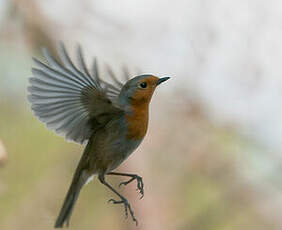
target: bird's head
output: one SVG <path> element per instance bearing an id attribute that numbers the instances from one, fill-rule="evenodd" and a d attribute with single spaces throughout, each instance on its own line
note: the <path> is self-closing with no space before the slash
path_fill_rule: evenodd
<path id="1" fill-rule="evenodd" d="M 121 91 L 119 96 L 119 100 L 122 104 L 133 105 L 137 106 L 140 105 L 144 105 L 149 104 L 149 103 L 154 92 L 157 86 L 161 84 L 163 82 L 169 79 L 169 77 L 158 78 L 158 77 L 152 75 L 146 74 L 144 75 L 140 75 L 133 78 L 126 82 Z"/>

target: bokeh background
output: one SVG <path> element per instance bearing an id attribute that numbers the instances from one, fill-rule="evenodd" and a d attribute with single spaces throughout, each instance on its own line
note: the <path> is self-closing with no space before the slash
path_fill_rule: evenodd
<path id="1" fill-rule="evenodd" d="M 277 0 L 239 0 L 235 1 L 179 0 L 172 1 L 164 0 L 76 0 L 0 0 L 0 229 L 52 229 L 83 148 L 77 144 L 65 142 L 63 138 L 48 130 L 32 114 L 26 98 L 27 94 L 28 79 L 31 75 L 32 55 L 41 59 L 40 47 L 46 47 L 54 53 L 59 40 L 64 41 L 69 51 L 73 54 L 77 43 L 82 44 L 88 65 L 97 56 L 101 67 L 107 62 L 119 73 L 122 65 L 128 66 L 133 75 L 139 71 L 172 78 L 158 89 L 151 103 L 149 132 L 142 145 L 118 170 L 142 175 L 145 183 L 145 197 L 140 201 L 134 183 L 120 190 L 131 202 L 139 221 L 139 226 L 124 218 L 123 207 L 106 203 L 114 195 L 96 180 L 85 187 L 81 193 L 73 214 L 70 229 L 92 229 L 193 230 L 282 229 L 282 144 L 282 72 L 281 68 L 282 52 L 282 2 Z M 123 178 L 108 178 L 116 187 Z"/>

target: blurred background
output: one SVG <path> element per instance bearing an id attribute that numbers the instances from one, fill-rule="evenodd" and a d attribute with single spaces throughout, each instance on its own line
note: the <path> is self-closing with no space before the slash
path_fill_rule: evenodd
<path id="1" fill-rule="evenodd" d="M 70 229 L 96 229 L 189 230 L 282 229 L 282 182 L 281 178 L 282 168 L 282 76 L 281 64 L 282 56 L 282 1 L 242 0 L 233 1 L 179 0 L 174 1 L 148 0 L 139 1 L 133 0 L 60 0 L 0 0 L 0 229 L 52 229 L 83 148 L 77 144 L 65 142 L 63 138 L 48 130 L 33 115 L 26 99 L 28 79 L 31 75 L 32 55 L 42 60 L 41 47 L 46 47 L 54 53 L 59 40 L 64 41 L 72 56 L 78 42 L 83 47 L 88 65 L 97 56 L 101 67 L 107 62 L 119 73 L 122 65 L 128 66 L 133 75 L 139 70 L 161 76 L 171 76 L 170 80 L 158 89 L 151 103 L 149 131 L 142 145 L 118 170 L 140 174 L 145 181 L 145 196 L 141 201 L 133 183 L 119 190 L 129 199 L 139 221 L 138 227 L 129 219 L 125 221 L 123 207 L 106 203 L 114 195 L 96 180 L 83 189 L 72 216 Z M 123 178 L 108 178 L 115 187 Z"/>

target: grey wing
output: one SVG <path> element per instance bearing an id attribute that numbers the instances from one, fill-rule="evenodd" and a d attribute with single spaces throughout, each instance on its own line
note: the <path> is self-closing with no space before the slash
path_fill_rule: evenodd
<path id="1" fill-rule="evenodd" d="M 28 88 L 29 93 L 28 99 L 31 103 L 31 107 L 34 113 L 42 122 L 46 124 L 48 128 L 55 131 L 59 134 L 65 136 L 66 140 L 71 140 L 80 143 L 87 141 L 95 129 L 100 125 L 104 125 L 112 116 L 124 112 L 121 108 L 117 107 L 113 102 L 118 95 L 122 85 L 116 78 L 113 85 L 100 79 L 98 71 L 97 62 L 94 61 L 91 74 L 87 68 L 80 48 L 79 46 L 77 54 L 78 60 L 78 68 L 74 65 L 66 51 L 64 45 L 60 42 L 59 49 L 59 54 L 62 65 L 50 55 L 46 49 L 42 51 L 47 61 L 47 65 L 35 59 L 34 60 L 38 68 L 32 68 L 33 77 L 29 78 L 30 85 Z"/>

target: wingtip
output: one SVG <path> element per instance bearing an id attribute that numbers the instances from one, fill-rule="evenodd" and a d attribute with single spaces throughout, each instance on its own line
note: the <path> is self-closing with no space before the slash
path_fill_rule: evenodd
<path id="1" fill-rule="evenodd" d="M 58 46 L 57 44 L 59 54 L 67 55 L 66 54 L 66 49 L 64 43 L 62 41 L 58 41 Z"/>
<path id="2" fill-rule="evenodd" d="M 45 47 L 41 47 L 41 51 L 46 60 L 48 61 L 48 56 L 50 56 L 50 54 L 47 48 Z"/>
<path id="3" fill-rule="evenodd" d="M 32 60 L 36 65 L 38 61 L 37 59 L 38 58 L 32 57 Z"/>
<path id="4" fill-rule="evenodd" d="M 75 46 L 78 53 L 82 54 L 83 52 L 82 48 L 80 44 L 81 43 L 76 42 Z"/>

